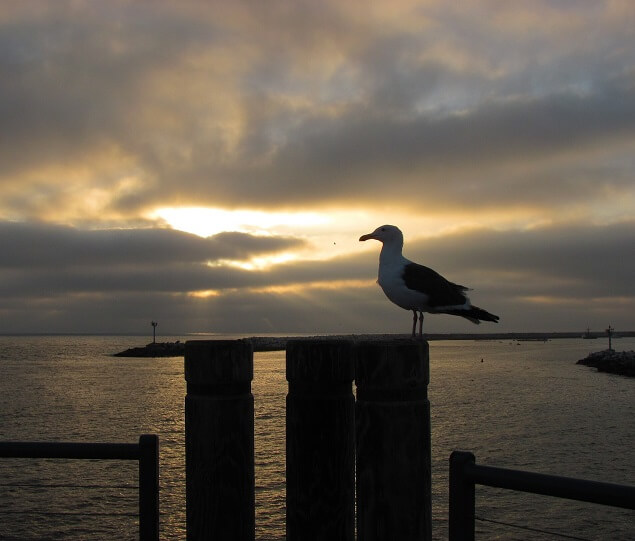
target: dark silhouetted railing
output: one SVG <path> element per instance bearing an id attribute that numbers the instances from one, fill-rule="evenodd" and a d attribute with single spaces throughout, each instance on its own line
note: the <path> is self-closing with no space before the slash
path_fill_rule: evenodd
<path id="1" fill-rule="evenodd" d="M 471 541 L 475 539 L 475 484 L 575 500 L 635 510 L 635 487 L 515 470 L 476 464 L 474 454 L 463 451 L 455 451 L 450 455 L 449 494 L 449 541 Z"/>
<path id="2" fill-rule="evenodd" d="M 139 460 L 139 536 L 142 541 L 155 541 L 159 539 L 159 441 L 157 435 L 141 435 L 138 443 L 87 443 L 53 442 L 0 442 L 0 458 L 42 458 L 65 459 L 96 459 Z"/>

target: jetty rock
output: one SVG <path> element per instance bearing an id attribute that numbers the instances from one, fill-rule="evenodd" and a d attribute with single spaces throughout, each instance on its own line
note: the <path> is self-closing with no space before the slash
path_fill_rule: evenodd
<path id="1" fill-rule="evenodd" d="M 635 377 L 635 351 L 627 351 L 619 352 L 612 350 L 604 350 L 590 354 L 585 358 L 580 360 L 575 364 L 580 364 L 597 368 L 597 372 L 604 372 L 617 374 L 631 377 Z"/>
<path id="2" fill-rule="evenodd" d="M 153 358 L 162 357 L 176 357 L 184 355 L 185 348 L 185 344 L 179 341 L 174 342 L 150 343 L 145 346 L 130 348 L 124 351 L 115 354 L 112 356 L 121 357 L 149 357 Z"/>

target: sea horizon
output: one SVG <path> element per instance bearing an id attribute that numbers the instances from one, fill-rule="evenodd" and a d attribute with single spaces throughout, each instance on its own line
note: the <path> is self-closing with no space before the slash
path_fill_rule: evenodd
<path id="1" fill-rule="evenodd" d="M 566 339 L 577 338 L 607 338 L 608 336 L 605 331 L 520 331 L 469 333 L 459 332 L 435 333 L 424 333 L 423 338 L 427 340 L 478 340 L 501 339 L 528 338 Z M 158 343 L 163 339 L 171 339 L 176 337 L 231 336 L 246 338 L 265 336 L 270 337 L 298 337 L 329 336 L 346 338 L 351 337 L 381 337 L 395 338 L 410 337 L 408 333 L 375 333 L 291 332 L 193 332 L 164 334 L 155 337 Z M 0 332 L 1 337 L 32 337 L 45 336 L 60 337 L 64 336 L 75 337 L 146 337 L 152 340 L 152 336 L 146 333 L 132 332 L 127 333 L 123 332 Z M 635 337 L 635 330 L 620 331 L 613 331 L 612 338 Z"/>

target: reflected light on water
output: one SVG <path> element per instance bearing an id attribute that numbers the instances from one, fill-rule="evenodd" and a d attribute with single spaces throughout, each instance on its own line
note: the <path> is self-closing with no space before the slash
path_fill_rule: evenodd
<path id="1" fill-rule="evenodd" d="M 579 339 L 544 342 L 448 341 L 430 342 L 432 456 L 433 540 L 447 539 L 448 456 L 456 448 L 473 450 L 479 463 L 633 485 L 635 414 L 631 379 L 599 373 L 574 363 L 592 350 L 604 349 L 604 343 Z M 185 540 L 184 374 L 182 358 L 147 359 L 115 358 L 108 354 L 143 343 L 142 337 L 0 337 L 0 440 L 94 441 L 135 442 L 142 433 L 157 433 L 160 439 L 161 540 Z M 43 486 L 17 495 L 17 488 L 2 486 L 5 482 L 100 484 L 136 484 L 136 466 L 115 461 L 0 461 L 0 508 L 24 513 L 49 507 L 62 511 L 135 511 L 135 493 L 66 488 L 52 490 Z M 256 539 L 283 540 L 285 530 L 285 398 L 287 392 L 284 351 L 255 354 L 253 385 L 255 423 Z M 591 539 L 633 539 L 632 511 L 478 488 L 477 514 L 496 520 L 529 525 Z M 124 539 L 135 538 L 138 526 L 135 517 L 95 517 L 79 519 L 16 514 L 1 516 L 0 537 L 10 533 L 13 538 Z M 481 539 L 527 539 L 520 532 L 480 523 L 476 525 Z M 634 339 L 619 339 L 619 349 L 635 349 Z M 163 337 L 172 341 L 189 337 Z"/>

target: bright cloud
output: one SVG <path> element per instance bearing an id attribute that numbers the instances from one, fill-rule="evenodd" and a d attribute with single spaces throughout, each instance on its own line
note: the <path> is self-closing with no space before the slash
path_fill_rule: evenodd
<path id="1" fill-rule="evenodd" d="M 259 234 L 268 233 L 272 230 L 297 228 L 303 231 L 320 226 L 331 221 L 328 216 L 314 212 L 272 212 L 248 210 L 229 210 L 218 208 L 190 207 L 174 207 L 157 209 L 148 216 L 153 219 L 159 218 L 165 220 L 172 228 L 206 237 L 225 231 L 235 231 Z"/>

